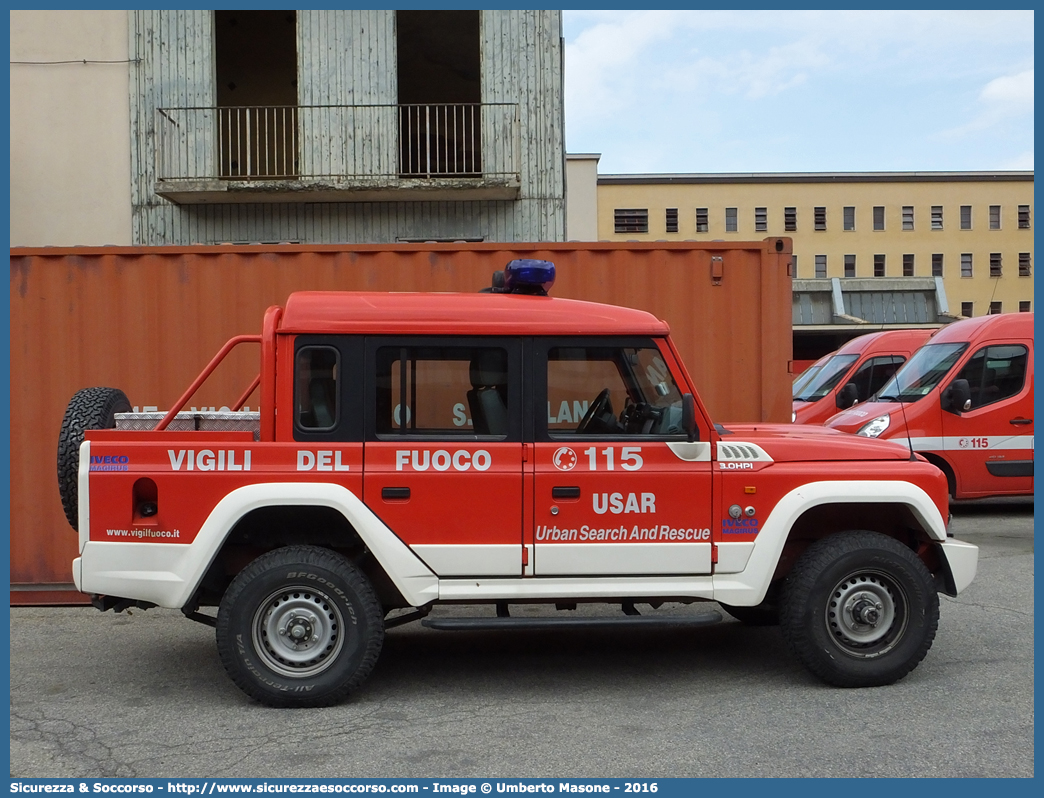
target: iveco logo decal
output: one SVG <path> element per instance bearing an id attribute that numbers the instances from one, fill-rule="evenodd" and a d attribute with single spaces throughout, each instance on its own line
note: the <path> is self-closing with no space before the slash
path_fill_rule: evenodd
<path id="1" fill-rule="evenodd" d="M 552 460 L 554 466 L 561 471 L 568 471 L 573 469 L 577 462 L 577 457 L 575 452 L 569 447 L 562 447 L 555 451 Z"/>

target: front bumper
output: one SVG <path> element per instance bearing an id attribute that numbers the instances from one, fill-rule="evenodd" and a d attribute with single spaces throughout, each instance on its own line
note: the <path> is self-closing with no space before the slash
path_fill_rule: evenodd
<path id="1" fill-rule="evenodd" d="M 975 545 L 952 539 L 939 543 L 943 555 L 944 571 L 944 594 L 955 596 L 969 586 L 974 579 L 977 571 L 978 549 Z"/>

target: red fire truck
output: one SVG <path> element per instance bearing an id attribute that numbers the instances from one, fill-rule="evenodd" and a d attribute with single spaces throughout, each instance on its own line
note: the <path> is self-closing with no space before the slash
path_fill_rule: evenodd
<path id="1" fill-rule="evenodd" d="M 960 499 L 1007 495 L 1033 495 L 1033 313 L 996 314 L 955 322 L 942 329 L 867 402 L 841 412 L 829 419 L 826 426 L 866 437 L 895 440 L 929 460 L 946 474 L 951 496 Z"/>
<path id="2" fill-rule="evenodd" d="M 930 338 L 932 330 L 913 329 L 881 331 L 860 336 L 848 342 L 826 360 L 812 365 L 817 369 L 807 381 L 794 383 L 792 421 L 803 424 L 820 424 L 841 410 L 865 401 L 878 390 L 913 353 Z"/>
<path id="3" fill-rule="evenodd" d="M 231 339 L 168 413 L 133 413 L 122 391 L 86 388 L 70 401 L 59 443 L 59 482 L 67 516 L 80 535 L 74 582 L 101 610 L 164 606 L 215 627 L 221 661 L 236 684 L 260 702 L 280 706 L 319 706 L 340 700 L 363 682 L 378 658 L 386 628 L 417 620 L 434 629 L 510 629 L 546 625 L 694 625 L 721 620 L 720 614 L 655 611 L 667 602 L 713 601 L 747 623 L 778 623 L 796 658 L 827 683 L 852 687 L 892 683 L 913 670 L 932 645 L 939 617 L 938 591 L 954 596 L 974 579 L 978 549 L 948 536 L 946 482 L 938 469 L 897 444 L 793 425 L 717 424 L 706 413 L 662 321 L 645 312 L 547 296 L 554 265 L 541 261 L 513 261 L 491 291 L 469 294 L 296 293 L 266 313 L 261 334 Z M 180 410 L 230 349 L 248 341 L 260 345 L 260 373 L 229 413 L 193 413 Z M 568 612 L 580 602 L 616 604 L 624 613 L 606 618 Z M 564 611 L 537 618 L 511 614 L 511 604 L 551 604 Z M 438 604 L 487 605 L 486 614 L 426 615 Z M 261 412 L 237 411 L 258 388 Z"/>

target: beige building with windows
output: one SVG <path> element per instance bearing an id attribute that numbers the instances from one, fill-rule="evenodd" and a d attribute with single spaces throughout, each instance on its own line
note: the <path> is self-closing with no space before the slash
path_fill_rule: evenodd
<path id="1" fill-rule="evenodd" d="M 598 175 L 596 223 L 568 211 L 567 238 L 579 240 L 755 240 L 771 236 L 791 236 L 796 263 L 794 318 L 795 333 L 814 332 L 841 342 L 870 329 L 940 325 L 957 317 L 1032 310 L 1033 295 L 1033 171 L 1011 172 L 904 172 Z M 567 157 L 567 195 L 584 184 L 598 155 Z M 815 309 L 824 303 L 826 317 Z"/>

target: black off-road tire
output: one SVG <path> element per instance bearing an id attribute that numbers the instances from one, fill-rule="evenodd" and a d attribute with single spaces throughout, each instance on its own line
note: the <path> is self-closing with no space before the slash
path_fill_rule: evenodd
<path id="1" fill-rule="evenodd" d="M 932 575 L 914 552 L 894 539 L 872 531 L 848 531 L 817 541 L 802 554 L 785 582 L 780 599 L 780 623 L 783 636 L 796 659 L 826 683 L 842 687 L 867 687 L 891 684 L 903 678 L 920 663 L 932 645 L 939 621 L 939 601 Z"/>
<path id="2" fill-rule="evenodd" d="M 71 399 L 65 412 L 59 435 L 57 458 L 57 472 L 60 497 L 67 519 L 74 530 L 78 530 L 78 483 L 79 451 L 86 430 L 115 428 L 115 413 L 131 412 L 132 408 L 125 394 L 119 389 L 104 387 L 93 387 L 80 390 Z"/>
<path id="3" fill-rule="evenodd" d="M 333 705 L 343 699 L 366 679 L 377 661 L 384 639 L 383 611 L 369 580 L 355 565 L 338 553 L 315 546 L 290 546 L 269 552 L 253 561 L 236 576 L 220 601 L 216 627 L 217 646 L 222 663 L 232 680 L 249 696 L 272 707 L 313 707 Z"/>

